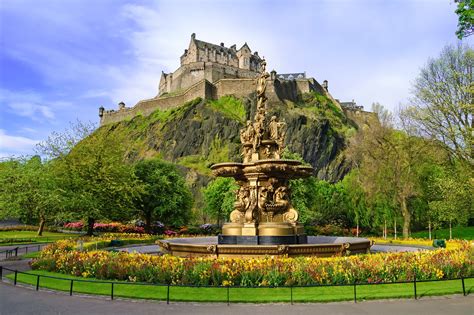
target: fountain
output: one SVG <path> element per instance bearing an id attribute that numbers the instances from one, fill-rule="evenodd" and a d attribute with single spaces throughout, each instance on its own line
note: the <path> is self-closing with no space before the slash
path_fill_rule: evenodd
<path id="1" fill-rule="evenodd" d="M 266 71 L 266 63 L 263 59 L 261 66 L 261 73 L 257 80 L 257 103 L 254 121 L 247 121 L 246 125 L 240 132 L 243 163 L 228 162 L 216 164 L 211 167 L 214 176 L 233 177 L 239 186 L 233 210 L 230 215 L 230 222 L 223 224 L 222 234 L 215 238 L 185 238 L 160 241 L 159 245 L 166 252 L 180 256 L 203 256 L 212 255 L 222 257 L 250 257 L 282 255 L 295 256 L 306 255 L 329 256 L 339 253 L 356 253 L 367 252 L 371 245 L 369 240 L 360 238 L 308 237 L 304 232 L 303 226 L 298 223 L 298 211 L 292 207 L 289 180 L 312 176 L 313 168 L 296 160 L 282 159 L 287 124 L 274 116 L 267 120 L 267 98 L 265 94 L 269 75 Z"/>

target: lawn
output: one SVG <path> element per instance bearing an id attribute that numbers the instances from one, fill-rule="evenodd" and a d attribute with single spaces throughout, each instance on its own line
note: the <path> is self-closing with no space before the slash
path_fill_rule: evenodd
<path id="1" fill-rule="evenodd" d="M 43 236 L 37 236 L 37 231 L 0 231 L 0 245 L 11 245 L 27 243 L 44 242 L 49 242 L 67 238 L 72 238 L 80 236 L 79 234 L 72 234 L 53 232 L 43 232 Z"/>
<path id="2" fill-rule="evenodd" d="M 474 240 L 474 226 L 467 227 L 452 227 L 452 235 L 454 239 Z M 445 229 L 432 230 L 432 239 L 449 239 L 449 228 L 443 228 Z M 427 230 L 425 231 L 421 231 L 412 233 L 410 237 L 417 238 L 428 238 L 429 234 Z"/>
<path id="3" fill-rule="evenodd" d="M 292 293 L 294 302 L 321 302 L 353 300 L 354 296 L 353 286 L 337 286 L 333 287 L 296 287 L 292 289 L 288 288 L 230 288 L 226 288 L 180 287 L 170 287 L 170 301 L 226 302 L 228 292 L 230 302 L 252 302 L 256 303 L 267 302 L 290 302 Z M 366 285 L 357 285 L 357 300 L 392 298 L 413 298 L 413 282 L 404 284 Z M 120 297 L 140 299 L 147 299 L 166 300 L 167 292 L 167 286 L 144 285 L 140 284 L 134 285 L 129 282 L 116 282 L 114 286 L 114 297 Z M 85 280 L 84 278 L 65 275 L 57 273 L 35 270 L 24 274 L 18 274 L 17 282 L 35 286 L 39 275 L 59 277 L 65 280 L 42 277 L 40 279 L 40 289 L 45 288 L 70 292 L 71 280 Z M 417 293 L 418 297 L 449 294 L 462 293 L 462 285 L 461 280 L 451 280 L 447 281 L 417 283 Z M 73 281 L 73 293 L 79 293 L 94 294 L 110 296 L 112 287 L 111 283 L 103 283 L 90 279 L 93 282 Z M 467 294 L 474 291 L 474 279 L 465 279 L 465 286 Z M 9 274 L 8 278 L 13 279 L 13 274 Z"/>

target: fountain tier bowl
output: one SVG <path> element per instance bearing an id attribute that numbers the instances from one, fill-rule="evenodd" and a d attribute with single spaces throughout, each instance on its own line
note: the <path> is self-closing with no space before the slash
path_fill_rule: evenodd
<path id="1" fill-rule="evenodd" d="M 232 245 L 218 244 L 218 237 L 174 238 L 176 239 L 160 240 L 158 243 L 164 253 L 182 257 L 210 257 L 233 258 L 248 258 L 270 256 L 282 256 L 286 255 L 290 257 L 303 256 L 310 256 L 327 257 L 337 255 L 354 254 L 365 253 L 369 252 L 372 242 L 366 238 L 346 237 L 314 236 L 308 236 L 308 244 L 274 245 Z"/>

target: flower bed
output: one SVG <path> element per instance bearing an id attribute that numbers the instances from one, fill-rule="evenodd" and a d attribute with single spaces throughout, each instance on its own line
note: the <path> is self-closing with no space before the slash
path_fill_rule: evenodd
<path id="1" fill-rule="evenodd" d="M 110 223 L 94 223 L 93 230 L 96 232 L 107 232 L 128 233 L 146 233 L 143 227 L 128 224 L 124 224 L 117 222 L 112 222 Z M 80 221 L 76 222 L 72 222 L 64 224 L 63 228 L 68 230 L 81 231 L 85 229 L 83 222 Z"/>
<path id="2" fill-rule="evenodd" d="M 33 268 L 86 277 L 94 277 L 99 279 L 126 280 L 144 282 L 194 285 L 233 286 L 264 286 L 338 284 L 349 284 L 355 282 L 387 282 L 413 280 L 415 273 L 418 280 L 456 278 L 462 276 L 474 276 L 472 263 L 473 249 L 469 243 L 463 241 L 459 248 L 450 250 L 441 249 L 432 251 L 409 253 L 383 253 L 343 257 L 321 258 L 311 257 L 289 258 L 233 259 L 198 258 L 181 258 L 167 255 L 159 256 L 100 251 L 85 252 L 74 250 L 75 242 L 61 241 L 47 247 L 39 259 L 32 263 Z"/>

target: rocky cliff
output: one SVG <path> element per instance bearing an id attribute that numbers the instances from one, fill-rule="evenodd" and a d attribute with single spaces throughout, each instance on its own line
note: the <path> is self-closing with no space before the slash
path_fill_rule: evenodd
<path id="1" fill-rule="evenodd" d="M 164 111 L 158 110 L 146 117 L 139 115 L 129 120 L 103 126 L 96 131 L 105 137 L 110 133 L 120 133 L 124 135 L 129 149 L 127 158 L 132 161 L 157 156 L 185 167 L 188 181 L 199 190 L 209 179 L 209 166 L 213 163 L 229 161 L 241 161 L 239 150 L 240 146 L 239 131 L 244 125 L 246 120 L 254 115 L 254 94 L 241 100 L 230 97 L 224 97 L 216 101 L 208 101 L 196 99 L 175 109 Z M 277 103 L 269 104 L 269 114 L 278 116 L 286 121 L 287 125 L 286 145 L 288 150 L 298 154 L 315 168 L 317 177 L 333 182 L 340 180 L 349 170 L 349 166 L 344 157 L 345 138 L 355 130 L 354 124 L 347 120 L 343 113 L 332 104 L 330 100 L 319 94 L 313 93 L 304 96 L 299 103 Z"/>

